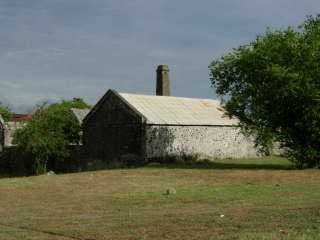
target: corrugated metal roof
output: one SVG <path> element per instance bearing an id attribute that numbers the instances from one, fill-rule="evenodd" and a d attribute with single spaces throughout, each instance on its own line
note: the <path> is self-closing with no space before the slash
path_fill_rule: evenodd
<path id="1" fill-rule="evenodd" d="M 71 108 L 71 110 L 78 120 L 80 124 L 81 125 L 84 119 L 90 111 L 90 109 L 83 109 Z"/>
<path id="2" fill-rule="evenodd" d="M 155 96 L 147 95 L 139 95 L 135 94 L 119 93 L 119 95 L 127 101 L 132 107 L 146 118 L 147 124 L 166 125 L 215 125 L 230 126 L 238 124 L 238 119 L 231 119 L 225 115 L 225 112 L 220 104 L 217 100 L 205 99 L 184 98 L 180 97 Z"/>

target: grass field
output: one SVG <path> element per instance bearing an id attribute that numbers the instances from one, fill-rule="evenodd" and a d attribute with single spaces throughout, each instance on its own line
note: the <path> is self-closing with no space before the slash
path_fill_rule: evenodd
<path id="1" fill-rule="evenodd" d="M 225 160 L 209 165 L 180 166 L 176 165 L 166 166 L 153 166 L 135 169 L 119 170 L 111 170 L 71 174 L 22 178 L 0 178 L 0 240 L 20 239 L 66 239 L 183 239 L 320 239 L 320 170 L 315 169 L 298 171 L 290 169 L 290 164 L 283 158 L 267 158 L 262 160 Z M 176 194 L 165 195 L 167 188 L 175 188 Z"/>

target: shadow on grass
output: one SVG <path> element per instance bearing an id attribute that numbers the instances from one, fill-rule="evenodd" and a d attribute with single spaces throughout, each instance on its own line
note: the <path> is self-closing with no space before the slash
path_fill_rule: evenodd
<path id="1" fill-rule="evenodd" d="M 82 240 L 95 240 L 91 238 L 80 238 L 75 236 L 71 236 L 59 233 L 54 232 L 52 231 L 40 230 L 28 227 L 21 226 L 17 226 L 6 224 L 0 223 L 0 226 L 10 228 L 16 229 L 22 231 L 34 232 L 40 234 L 50 235 L 52 236 L 65 238 L 69 239 Z"/>
<path id="2" fill-rule="evenodd" d="M 168 163 L 162 164 L 152 163 L 145 167 L 148 168 L 157 168 L 162 169 L 160 168 L 171 169 L 203 169 L 234 170 L 289 170 L 294 170 L 295 168 L 291 163 L 286 161 L 282 161 L 277 163 L 271 162 L 273 163 L 267 162 L 269 161 L 264 162 L 260 160 L 257 160 L 256 163 L 252 161 L 250 162 L 244 162 L 233 160 L 229 162 L 227 160 L 223 162 L 221 161 L 204 161 L 192 163 Z"/>

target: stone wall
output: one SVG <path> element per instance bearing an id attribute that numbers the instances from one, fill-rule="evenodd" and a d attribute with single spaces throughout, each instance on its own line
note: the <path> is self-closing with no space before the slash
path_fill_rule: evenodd
<path id="1" fill-rule="evenodd" d="M 257 151 L 254 147 L 253 141 L 240 133 L 238 128 L 229 126 L 146 126 L 146 150 L 145 155 L 148 159 L 164 157 L 170 155 L 181 155 L 185 154 L 190 155 L 198 154 L 202 157 L 219 158 L 232 158 L 257 157 L 258 155 Z"/>
<path id="2" fill-rule="evenodd" d="M 27 155 L 22 152 L 15 146 L 11 146 L 9 147 L 5 147 L 3 152 L 0 155 L 0 175 L 15 176 L 28 176 L 34 174 L 33 167 L 33 159 L 31 155 Z M 78 172 L 85 169 L 85 164 L 82 158 L 82 150 L 81 146 L 71 145 L 67 148 L 70 152 L 70 156 L 62 161 L 50 159 L 47 163 L 47 171 L 51 170 L 57 173 L 61 173 L 68 172 L 66 173 L 74 172 Z"/>

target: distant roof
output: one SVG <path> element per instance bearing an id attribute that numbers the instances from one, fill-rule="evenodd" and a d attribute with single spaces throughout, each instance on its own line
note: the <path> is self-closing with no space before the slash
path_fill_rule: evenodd
<path id="1" fill-rule="evenodd" d="M 71 110 L 78 120 L 81 125 L 84 119 L 90 111 L 90 109 L 83 109 L 71 108 Z"/>
<path id="2" fill-rule="evenodd" d="M 158 96 L 146 95 L 142 95 L 122 93 L 118 93 L 131 107 L 145 117 L 147 124 L 166 125 L 217 125 L 228 126 L 237 125 L 239 121 L 234 118 L 231 119 L 225 115 L 225 111 L 218 100 L 186 98 L 178 97 Z"/>
<path id="3" fill-rule="evenodd" d="M 32 120 L 32 115 L 30 114 L 13 114 L 10 121 L 15 122 L 28 122 Z"/>

